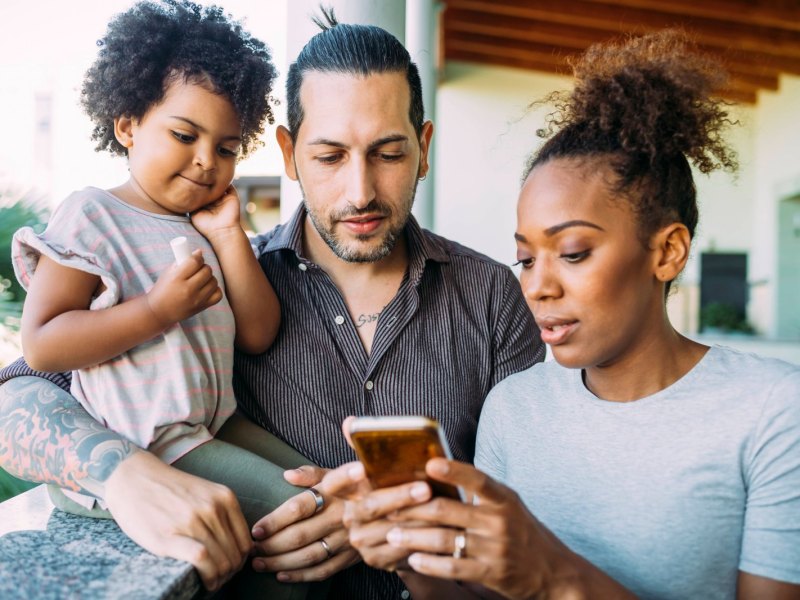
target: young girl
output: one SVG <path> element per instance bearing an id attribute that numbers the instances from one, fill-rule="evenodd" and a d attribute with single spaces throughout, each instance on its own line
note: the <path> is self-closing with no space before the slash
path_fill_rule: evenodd
<path id="1" fill-rule="evenodd" d="M 719 66 L 693 53 L 683 38 L 674 32 L 661 32 L 621 44 L 592 47 L 577 66 L 573 93 L 559 96 L 554 134 L 529 162 L 518 205 L 516 239 L 523 292 L 555 359 L 509 377 L 491 391 L 480 418 L 475 467 L 442 460 L 428 462 L 427 474 L 480 497 L 475 505 L 440 498 L 429 503 L 430 491 L 424 483 L 373 492 L 362 501 L 363 470 L 350 465 L 328 474 L 324 487 L 358 495 L 344 510 L 351 540 L 369 565 L 401 571 L 415 598 L 498 593 L 507 598 L 800 598 L 800 367 L 690 340 L 672 328 L 665 307 L 668 290 L 687 262 L 698 213 L 690 161 L 702 172 L 736 166 L 733 154 L 719 135 L 729 120 L 725 104 L 710 95 L 721 81 Z M 468 590 L 447 580 L 474 582 L 484 587 Z"/>
<path id="2" fill-rule="evenodd" d="M 46 371 L 74 370 L 71 391 L 95 419 L 182 470 L 225 484 L 234 490 L 250 525 L 298 491 L 282 478 L 283 470 L 309 462 L 272 436 L 234 416 L 236 404 L 232 388 L 233 349 L 255 354 L 267 350 L 279 327 L 279 304 L 239 223 L 240 203 L 231 185 L 237 160 L 255 147 L 265 120 L 273 121 L 268 97 L 276 74 L 267 48 L 216 7 L 202 8 L 186 1 L 141 2 L 112 20 L 82 89 L 82 104 L 93 121 L 97 149 L 128 157 L 129 180 L 108 191 L 90 187 L 70 195 L 57 209 L 42 236 L 23 228 L 14 236 L 14 259 L 18 277 L 28 291 L 22 322 L 23 353 L 31 368 Z M 108 517 L 91 497 L 57 489 L 51 495 L 58 506 L 72 512 Z M 177 264 L 169 241 L 185 236 L 194 252 Z M 246 526 L 240 515 L 230 526 L 250 544 Z M 257 454 L 224 442 L 214 436 L 238 442 Z"/>

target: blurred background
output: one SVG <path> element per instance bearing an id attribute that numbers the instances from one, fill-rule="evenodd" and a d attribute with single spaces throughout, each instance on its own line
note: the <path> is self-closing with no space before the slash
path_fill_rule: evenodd
<path id="1" fill-rule="evenodd" d="M 675 327 L 691 337 L 722 343 L 800 363 L 800 5 L 800 0 L 448 0 L 328 0 L 342 21 L 378 24 L 402 39 L 421 69 L 427 116 L 435 122 L 432 174 L 420 186 L 414 212 L 424 226 L 510 265 L 514 260 L 514 208 L 525 158 L 541 143 L 535 133 L 543 124 L 547 108 L 530 109 L 530 104 L 552 91 L 571 87 L 567 60 L 595 42 L 677 26 L 689 32 L 704 51 L 718 56 L 732 77 L 720 94 L 735 104 L 730 113 L 741 122 L 728 135 L 740 158 L 740 174 L 696 175 L 701 208 L 700 226 L 691 261 L 668 307 Z M 0 367 L 19 356 L 18 317 L 23 297 L 8 260 L 10 235 L 23 224 L 43 226 L 51 209 L 71 191 L 90 185 L 109 188 L 126 179 L 125 161 L 94 152 L 90 139 L 91 125 L 78 106 L 80 84 L 110 17 L 133 4 L 127 0 L 82 0 L 68 4 L 57 0 L 4 0 L 0 7 L 0 227 Z M 282 100 L 286 68 L 316 29 L 308 17 L 317 11 L 317 0 L 219 0 L 220 4 L 269 45 L 281 74 L 274 95 Z M 289 216 L 300 200 L 298 187 L 284 176 L 272 126 L 267 128 L 264 147 L 239 165 L 236 184 L 241 193 L 243 222 L 252 231 L 264 231 Z M 283 104 L 276 108 L 277 123 L 285 121 Z"/>

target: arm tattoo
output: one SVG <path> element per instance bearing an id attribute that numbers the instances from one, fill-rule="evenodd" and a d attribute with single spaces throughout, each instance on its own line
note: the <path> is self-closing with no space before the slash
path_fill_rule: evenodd
<path id="1" fill-rule="evenodd" d="M 136 446 L 119 435 L 103 427 L 89 415 L 76 399 L 50 382 L 35 377 L 17 377 L 0 386 L 0 466 L 17 477 L 34 482 L 52 483 L 65 488 L 90 494 L 102 498 L 105 481 L 119 464 L 137 450 Z"/>

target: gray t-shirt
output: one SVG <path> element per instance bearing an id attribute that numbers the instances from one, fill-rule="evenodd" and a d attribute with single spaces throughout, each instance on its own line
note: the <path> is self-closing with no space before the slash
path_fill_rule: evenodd
<path id="1" fill-rule="evenodd" d="M 712 347 L 701 361 L 679 381 L 654 395 L 627 404 L 600 400 L 584 387 L 580 370 L 567 369 L 554 362 L 540 364 L 503 380 L 488 396 L 479 425 L 475 465 L 516 490 L 531 512 L 569 547 L 643 598 L 734 598 L 738 570 L 781 581 L 800 583 L 800 367 L 720 347 Z"/>

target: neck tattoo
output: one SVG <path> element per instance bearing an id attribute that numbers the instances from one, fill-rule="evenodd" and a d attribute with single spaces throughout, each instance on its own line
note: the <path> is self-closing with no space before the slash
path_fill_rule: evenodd
<path id="1" fill-rule="evenodd" d="M 381 310 L 376 313 L 370 314 L 360 314 L 356 319 L 355 327 L 359 328 L 363 326 L 377 321 L 384 310 L 385 306 Z"/>

